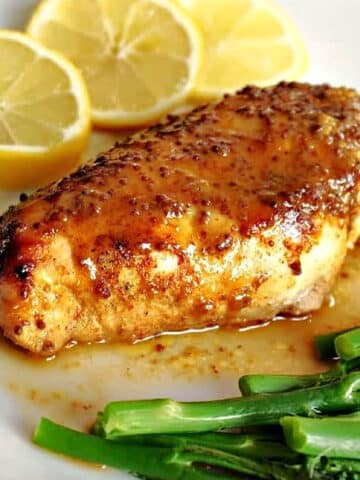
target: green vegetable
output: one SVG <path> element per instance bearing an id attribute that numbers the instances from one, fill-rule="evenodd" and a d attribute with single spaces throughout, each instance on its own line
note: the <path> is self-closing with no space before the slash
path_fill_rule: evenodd
<path id="1" fill-rule="evenodd" d="M 239 389 L 243 396 L 255 395 L 269 393 L 277 393 L 284 392 L 317 386 L 327 382 L 321 382 L 321 375 L 304 375 L 300 376 L 284 375 L 248 375 L 242 376 L 239 380 Z M 340 377 L 336 376 L 337 380 Z"/>
<path id="2" fill-rule="evenodd" d="M 353 328 L 351 329 L 346 329 L 342 331 L 334 332 L 327 334 L 316 336 L 314 340 L 315 345 L 315 349 L 319 358 L 322 360 L 329 360 L 334 359 L 339 357 L 338 353 L 335 347 L 335 342 L 338 337 L 345 334 L 353 332 L 360 329 Z"/>
<path id="3" fill-rule="evenodd" d="M 185 448 L 189 446 L 207 447 L 221 450 L 225 452 L 247 457 L 286 461 L 288 463 L 296 463 L 299 459 L 299 455 L 290 449 L 284 444 L 282 433 L 268 432 L 260 432 L 258 433 L 207 433 L 193 434 L 171 435 L 146 435 L 125 437 L 121 437 L 115 441 L 124 445 L 134 444 L 169 447 L 174 447 Z"/>
<path id="4" fill-rule="evenodd" d="M 239 388 L 243 396 L 254 395 L 268 393 L 278 393 L 325 385 L 343 378 L 352 372 L 360 368 L 360 357 L 345 361 L 338 361 L 335 366 L 327 371 L 318 374 L 306 375 L 245 375 L 239 379 Z"/>
<path id="5" fill-rule="evenodd" d="M 346 458 L 360 460 L 360 414 L 344 416 L 319 418 L 287 417 L 282 418 L 280 422 L 283 428 L 285 439 L 288 446 L 294 451 L 308 455 L 315 456 L 325 456 L 333 458 Z"/>
<path id="6" fill-rule="evenodd" d="M 360 357 L 360 328 L 358 328 L 341 334 L 337 336 L 334 341 L 335 345 L 335 349 L 337 354 L 341 359 L 346 360 L 351 360 Z"/>
<path id="7" fill-rule="evenodd" d="M 360 480 L 360 461 L 356 460 L 340 459 L 333 459 L 323 456 L 321 457 L 305 457 L 305 467 L 308 473 L 308 478 L 312 480 Z"/>
<path id="8" fill-rule="evenodd" d="M 150 479 L 163 480 L 174 480 L 184 478 L 191 480 L 213 480 L 219 477 L 213 473 L 204 471 L 194 466 L 189 458 L 185 458 L 168 448 L 132 445 L 119 445 L 113 442 L 109 442 L 101 438 L 72 430 L 52 422 L 47 419 L 43 418 L 36 429 L 33 439 L 34 443 L 49 450 L 78 459 L 132 472 L 145 476 Z M 231 477 L 223 476 L 224 480 Z"/>
<path id="9" fill-rule="evenodd" d="M 169 448 L 111 442 L 95 436 L 78 432 L 59 425 L 43 418 L 40 423 L 34 435 L 33 440 L 37 445 L 62 454 L 78 459 L 129 471 L 144 476 L 149 479 L 160 480 L 212 480 L 216 479 L 233 480 L 235 476 L 229 472 L 236 472 L 246 475 L 235 478 L 247 479 L 249 475 L 255 475 L 260 479 L 292 480 L 294 475 L 300 470 L 300 466 L 283 466 L 274 462 L 265 463 L 249 458 L 237 456 L 217 449 L 201 447 L 186 442 L 182 445 L 178 444 L 176 448 Z M 226 470 L 221 472 L 221 478 L 217 471 L 208 467 L 219 467 Z"/>
<path id="10" fill-rule="evenodd" d="M 61 454 L 85 461 L 92 462 L 131 472 L 151 480 L 234 480 L 235 478 L 243 480 L 259 479 L 272 480 L 360 480 L 360 461 L 343 459 L 331 459 L 319 456 L 315 457 L 298 455 L 289 459 L 285 457 L 281 461 L 275 461 L 265 452 L 261 461 L 257 458 L 226 453 L 219 448 L 209 448 L 199 447 L 197 441 L 191 442 L 192 436 L 157 436 L 122 438 L 118 441 L 110 441 L 91 435 L 78 432 L 56 424 L 46 419 L 42 419 L 34 435 L 33 441 L 40 446 Z M 221 447 L 221 438 L 223 434 L 215 434 L 217 446 Z M 205 435 L 194 435 L 195 439 L 205 438 Z M 271 440 L 271 434 L 266 434 L 266 440 Z M 151 445 L 152 441 L 157 444 L 162 446 Z M 273 440 L 278 441 L 276 433 Z M 283 445 L 281 449 L 287 448 Z"/>
<path id="11" fill-rule="evenodd" d="M 360 388 L 360 373 L 352 373 L 336 382 L 307 389 L 292 391 L 279 394 L 260 395 L 209 402 L 184 403 L 166 399 L 156 400 L 113 402 L 108 404 L 103 412 L 99 415 L 95 425 L 95 432 L 109 439 L 115 439 L 123 436 L 160 433 L 180 433 L 203 432 L 235 427 L 244 426 L 277 424 L 282 416 L 316 416 L 320 414 L 331 414 L 353 412 L 360 407 L 360 396 L 357 392 Z"/>

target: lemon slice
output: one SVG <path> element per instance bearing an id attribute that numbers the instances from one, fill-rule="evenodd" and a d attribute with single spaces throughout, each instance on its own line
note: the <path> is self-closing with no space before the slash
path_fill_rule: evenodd
<path id="1" fill-rule="evenodd" d="M 27 32 L 45 45 L 62 52 L 76 64 L 82 71 L 88 86 L 93 106 L 93 118 L 95 123 L 101 126 L 115 127 L 145 124 L 157 118 L 182 101 L 193 87 L 198 73 L 202 54 L 202 38 L 191 20 L 173 0 L 43 0 L 30 21 Z"/>
<path id="2" fill-rule="evenodd" d="M 299 78 L 307 68 L 307 53 L 300 35 L 294 23 L 282 9 L 270 0 L 178 0 L 183 8 L 187 10 L 199 27 L 203 34 L 206 48 L 204 66 L 194 91 L 195 95 L 202 96 L 217 96 L 225 92 L 230 92 L 246 85 L 253 84 L 260 86 L 267 86 L 283 80 L 294 80 Z"/>
<path id="3" fill-rule="evenodd" d="M 26 36 L 15 32 L 0 30 L 0 187 L 6 189 L 19 189 L 38 185 L 54 179 L 68 172 L 78 162 L 87 142 L 90 131 L 90 106 L 86 87 L 80 73 L 62 56 L 43 47 Z"/>

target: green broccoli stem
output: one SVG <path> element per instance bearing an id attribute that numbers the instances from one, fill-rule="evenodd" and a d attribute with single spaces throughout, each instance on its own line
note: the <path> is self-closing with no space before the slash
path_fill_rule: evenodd
<path id="1" fill-rule="evenodd" d="M 278 462 L 262 461 L 248 457 L 244 457 L 231 454 L 219 450 L 202 447 L 192 446 L 188 445 L 184 450 L 176 449 L 174 451 L 175 458 L 182 461 L 222 468 L 226 469 L 230 472 L 236 472 L 250 476 L 254 476 L 259 479 L 280 480 L 293 480 L 295 476 L 298 479 L 303 478 L 303 466 L 298 464 L 290 465 Z"/>
<path id="2" fill-rule="evenodd" d="M 288 463 L 296 463 L 299 459 L 299 455 L 287 447 L 284 443 L 282 434 L 266 433 L 252 434 L 214 433 L 171 435 L 145 435 L 125 437 L 121 437 L 115 441 L 120 442 L 124 445 L 133 444 L 157 446 L 185 448 L 191 446 L 214 448 L 225 452 L 247 457 L 285 461 Z"/>
<path id="3" fill-rule="evenodd" d="M 286 375 L 255 375 L 245 375 L 239 379 L 239 390 L 243 396 L 248 396 L 262 394 L 278 393 L 312 387 L 318 384 L 318 375 L 304 375 L 300 376 Z"/>
<path id="4" fill-rule="evenodd" d="M 284 417 L 280 421 L 284 434 L 287 445 L 294 451 L 307 455 L 316 456 L 323 455 L 333 458 L 348 458 L 354 460 L 360 460 L 360 414 L 352 415 L 320 418 Z"/>
<path id="5" fill-rule="evenodd" d="M 33 439 L 36 444 L 55 452 L 67 455 L 71 457 L 129 471 L 153 480 L 180 480 L 185 478 L 189 480 L 212 480 L 221 478 L 225 480 L 235 479 L 234 472 L 242 474 L 236 478 L 247 479 L 251 476 L 266 480 L 291 480 L 302 471 L 302 467 L 297 465 L 281 465 L 275 462 L 259 462 L 258 460 L 235 455 L 216 449 L 192 445 L 188 442 L 175 448 L 169 448 L 119 443 L 108 441 L 99 437 L 78 432 L 56 424 L 46 419 L 42 419 L 34 435 Z M 222 468 L 221 477 L 218 471 L 209 469 L 209 467 Z"/>
<path id="6" fill-rule="evenodd" d="M 329 360 L 334 359 L 338 357 L 335 347 L 335 341 L 338 336 L 348 333 L 355 329 L 346 329 L 341 331 L 340 331 L 322 335 L 316 336 L 314 340 L 315 345 L 315 349 L 318 357 L 322 360 Z"/>
<path id="7" fill-rule="evenodd" d="M 218 480 L 220 475 L 193 465 L 193 460 L 189 458 L 184 458 L 174 450 L 169 448 L 132 445 L 125 446 L 110 442 L 98 437 L 75 431 L 57 424 L 47 419 L 42 418 L 36 430 L 33 439 L 34 443 L 51 451 L 84 461 L 112 467 L 141 475 L 152 480 L 179 480 L 185 478 L 189 480 Z M 222 477 L 226 480 L 234 480 L 234 476 L 223 474 Z"/>
<path id="8" fill-rule="evenodd" d="M 269 393 L 278 393 L 307 388 L 324 385 L 341 379 L 356 369 L 360 368 L 360 357 L 347 361 L 339 361 L 330 370 L 318 374 L 302 375 L 245 375 L 239 379 L 239 388 L 243 396 L 255 395 Z"/>
<path id="9" fill-rule="evenodd" d="M 346 360 L 351 360 L 357 357 L 360 357 L 360 328 L 351 330 L 345 333 L 340 334 L 334 339 L 336 353 L 341 359 Z"/>
<path id="10" fill-rule="evenodd" d="M 107 405 L 96 421 L 95 431 L 108 439 L 116 439 L 122 436 L 139 435 L 144 434 L 208 432 L 235 427 L 278 424 L 281 417 L 290 415 L 295 416 L 316 416 L 322 414 L 331 414 L 352 412 L 360 407 L 360 394 L 356 393 L 360 386 L 360 373 L 353 373 L 336 382 L 307 389 L 275 394 L 260 395 L 209 402 L 201 402 L 187 403 L 166 399 L 138 401 L 112 402 Z"/>

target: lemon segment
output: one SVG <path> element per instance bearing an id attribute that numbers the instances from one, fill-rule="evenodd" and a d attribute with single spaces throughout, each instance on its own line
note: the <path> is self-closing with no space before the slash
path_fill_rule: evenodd
<path id="1" fill-rule="evenodd" d="M 202 41 L 201 36 L 188 15 L 173 0 L 96 0 L 43 0 L 31 19 L 27 30 L 31 36 L 50 48 L 60 51 L 81 69 L 88 86 L 93 108 L 93 120 L 98 125 L 108 127 L 119 127 L 146 124 L 159 117 L 184 100 L 196 82 L 202 58 Z"/>
<path id="2" fill-rule="evenodd" d="M 198 25 L 204 37 L 205 49 L 204 67 L 193 91 L 194 96 L 205 97 L 215 97 L 224 93 L 234 91 L 246 85 L 268 86 L 283 80 L 296 80 L 306 71 L 308 63 L 307 52 L 297 28 L 291 19 L 279 6 L 270 0 L 177 0 Z"/>
<path id="3" fill-rule="evenodd" d="M 79 160 L 82 152 L 86 146 L 90 131 L 90 104 L 85 84 L 78 70 L 59 54 L 50 51 L 24 35 L 13 31 L 0 30 L 0 129 L 0 188 L 9 189 L 16 189 L 36 186 L 57 178 L 69 172 Z"/>

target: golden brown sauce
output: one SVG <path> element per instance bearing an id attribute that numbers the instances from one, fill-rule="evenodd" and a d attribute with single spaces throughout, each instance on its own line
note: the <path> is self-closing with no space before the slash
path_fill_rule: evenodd
<path id="1" fill-rule="evenodd" d="M 246 373 L 310 373 L 326 367 L 314 357 L 312 340 L 315 335 L 360 325 L 360 246 L 350 253 L 333 292 L 333 299 L 310 319 L 301 321 L 282 320 L 263 327 L 240 332 L 225 330 L 210 331 L 205 333 L 163 336 L 135 345 L 97 345 L 74 348 L 64 352 L 57 358 L 51 361 L 33 359 L 4 342 L 0 351 L 0 383 L 20 406 L 23 417 L 23 434 L 29 436 L 40 416 L 44 415 L 66 424 L 81 428 L 88 427 L 107 401 L 118 399 L 129 399 L 167 396 L 187 400 L 212 399 L 238 395 L 237 382 L 239 376 Z"/>

